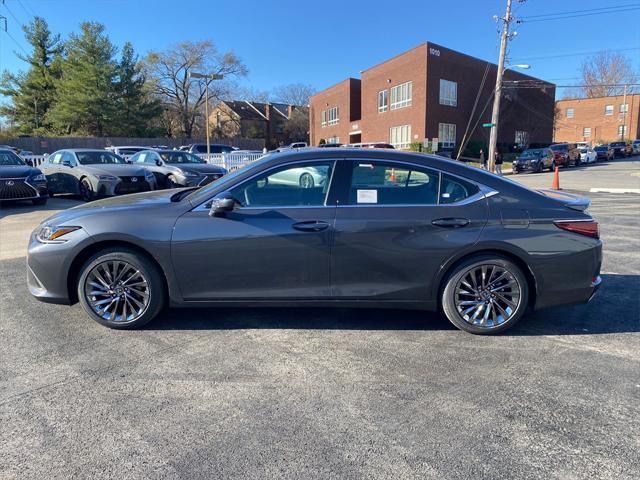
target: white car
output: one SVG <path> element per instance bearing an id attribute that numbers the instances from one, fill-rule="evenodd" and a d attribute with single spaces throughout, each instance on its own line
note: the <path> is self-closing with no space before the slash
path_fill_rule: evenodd
<path id="1" fill-rule="evenodd" d="M 591 147 L 579 147 L 580 157 L 581 163 L 596 163 L 597 159 L 597 154 L 593 148 Z"/>
<path id="2" fill-rule="evenodd" d="M 634 140 L 632 143 L 632 154 L 640 154 L 640 140 Z"/>

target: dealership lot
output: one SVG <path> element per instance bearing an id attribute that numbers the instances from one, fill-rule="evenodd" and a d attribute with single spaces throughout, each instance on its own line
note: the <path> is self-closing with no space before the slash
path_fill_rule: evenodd
<path id="1" fill-rule="evenodd" d="M 18 206 L 0 209 L 0 330 L 3 341 L 0 360 L 0 478 L 80 477 L 213 478 L 281 477 L 314 478 L 466 478 L 489 477 L 532 478 L 638 478 L 640 372 L 640 195 L 631 193 L 589 193 L 591 188 L 639 188 L 639 162 L 622 161 L 561 171 L 561 187 L 588 195 L 593 202 L 590 212 L 600 221 L 604 246 L 603 288 L 589 305 L 536 312 L 504 335 L 478 338 L 456 330 L 438 316 L 417 312 L 387 310 L 271 309 L 171 310 L 142 331 L 110 331 L 90 321 L 78 305 L 72 308 L 41 304 L 29 298 L 25 285 L 24 255 L 28 233 L 47 215 L 77 203 L 70 199 L 53 199 L 46 207 Z M 537 188 L 550 187 L 552 174 L 524 174 L 510 178 Z"/>

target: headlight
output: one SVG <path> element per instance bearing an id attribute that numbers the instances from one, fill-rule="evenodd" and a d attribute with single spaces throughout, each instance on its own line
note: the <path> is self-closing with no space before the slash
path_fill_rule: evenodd
<path id="1" fill-rule="evenodd" d="M 117 181 L 118 179 L 119 178 L 112 175 L 95 175 L 96 178 L 100 181 Z"/>
<path id="2" fill-rule="evenodd" d="M 41 174 L 43 173 L 35 175 L 31 177 L 30 176 L 30 180 L 36 182 L 46 181 L 46 177 L 45 174 Z"/>
<path id="3" fill-rule="evenodd" d="M 76 226 L 59 226 L 55 227 L 51 226 L 43 226 L 38 230 L 36 234 L 36 238 L 39 242 L 44 243 L 62 243 L 68 240 L 60 238 L 68 234 L 81 228 L 82 227 Z"/>
<path id="4" fill-rule="evenodd" d="M 182 172 L 185 177 L 199 177 L 200 175 L 194 172 L 186 170 L 183 170 Z"/>

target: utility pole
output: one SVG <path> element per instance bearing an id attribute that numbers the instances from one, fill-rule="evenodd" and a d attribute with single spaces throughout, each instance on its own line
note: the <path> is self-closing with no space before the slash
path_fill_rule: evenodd
<path id="1" fill-rule="evenodd" d="M 504 63 L 506 54 L 507 44 L 509 37 L 509 27 L 512 19 L 511 14 L 511 10 L 512 0 L 507 0 L 507 4 L 502 28 L 500 48 L 495 87 L 494 94 L 493 111 L 492 111 L 490 136 L 488 152 L 488 167 L 490 172 L 494 170 L 497 141 L 499 114 L 501 95 L 502 80 L 504 72 Z"/>
<path id="2" fill-rule="evenodd" d="M 626 125 L 626 116 L 628 108 L 627 103 L 627 84 L 625 84 L 624 87 L 623 101 L 624 109 L 622 113 L 622 117 L 623 125 L 621 139 L 623 141 L 625 141 Z"/>
<path id="3" fill-rule="evenodd" d="M 223 74 L 206 74 L 193 72 L 189 72 L 189 76 L 192 78 L 198 78 L 205 79 L 205 128 L 206 132 L 207 154 L 207 161 L 209 160 L 210 150 L 210 131 L 209 120 L 208 85 L 211 80 L 219 80 L 223 78 Z"/>

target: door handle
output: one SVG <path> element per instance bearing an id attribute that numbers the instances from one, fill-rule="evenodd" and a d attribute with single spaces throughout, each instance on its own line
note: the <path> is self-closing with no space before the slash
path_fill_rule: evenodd
<path id="1" fill-rule="evenodd" d="M 467 226 L 471 222 L 467 219 L 463 218 L 442 218 L 431 221 L 433 225 L 446 228 L 459 228 Z"/>
<path id="2" fill-rule="evenodd" d="M 328 228 L 329 224 L 323 221 L 302 221 L 304 222 L 299 222 L 292 225 L 294 229 L 305 232 L 316 232 L 324 230 Z"/>

